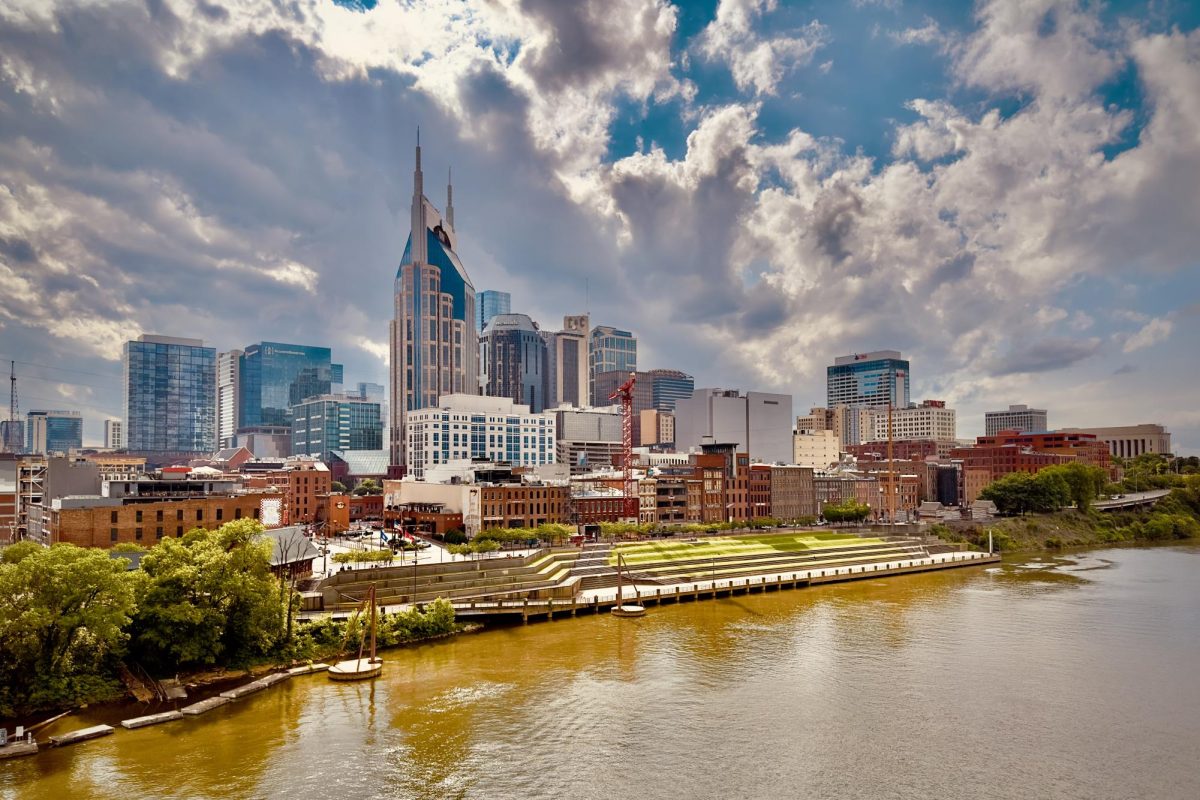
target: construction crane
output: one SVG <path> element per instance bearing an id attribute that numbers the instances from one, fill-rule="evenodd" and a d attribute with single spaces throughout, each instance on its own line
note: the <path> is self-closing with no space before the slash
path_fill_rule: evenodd
<path id="1" fill-rule="evenodd" d="M 20 434 L 20 429 L 18 413 L 17 386 L 15 371 L 15 361 L 11 361 L 10 366 L 10 400 L 8 418 L 7 422 L 3 426 L 3 434 L 0 446 L 4 452 L 17 453 L 21 451 L 23 443 Z"/>
<path id="2" fill-rule="evenodd" d="M 639 518 L 639 498 L 633 475 L 632 455 L 633 439 L 633 392 L 637 374 L 631 372 L 628 380 L 620 386 L 609 396 L 608 400 L 619 400 L 622 410 L 622 451 L 624 516 L 636 523 Z"/>

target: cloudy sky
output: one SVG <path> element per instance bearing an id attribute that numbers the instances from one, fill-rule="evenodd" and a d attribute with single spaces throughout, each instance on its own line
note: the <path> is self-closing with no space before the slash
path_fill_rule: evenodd
<path id="1" fill-rule="evenodd" d="M 21 408 L 76 407 L 87 416 L 86 440 L 98 441 L 104 416 L 120 416 L 120 344 L 142 332 L 202 338 L 222 350 L 266 339 L 330 345 L 350 381 L 384 382 L 392 282 L 406 236 L 415 128 L 421 126 L 427 191 L 441 205 L 443 175 L 453 166 L 460 249 L 477 288 L 510 290 L 514 306 L 549 327 L 588 306 L 596 323 L 629 327 L 640 337 L 640 366 L 686 369 L 701 384 L 791 391 L 798 412 L 824 400 L 824 368 L 836 355 L 893 347 L 912 359 L 913 398 L 942 398 L 959 409 L 959 436 L 981 434 L 983 410 L 1022 402 L 1050 409 L 1052 426 L 1165 422 L 1179 451 L 1200 452 L 1200 6 L 1183 0 L 1132 2 L 830 0 L 826 2 L 611 0 L 429 0 L 6 0 L 0 4 L 0 357 L 19 361 Z"/>

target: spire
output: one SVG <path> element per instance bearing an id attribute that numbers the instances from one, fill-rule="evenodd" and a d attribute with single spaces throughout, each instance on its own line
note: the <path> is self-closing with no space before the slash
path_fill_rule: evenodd
<path id="1" fill-rule="evenodd" d="M 413 195 L 411 214 L 411 256 L 414 264 L 420 264 L 427 263 L 426 219 L 423 186 L 423 175 L 421 165 L 421 150 L 419 140 L 419 125 L 417 131 L 417 142 L 415 150 L 415 161 Z"/>
<path id="2" fill-rule="evenodd" d="M 452 189 L 452 168 L 448 168 L 447 200 L 446 213 L 447 220 L 451 228 L 454 228 L 453 192 Z"/>

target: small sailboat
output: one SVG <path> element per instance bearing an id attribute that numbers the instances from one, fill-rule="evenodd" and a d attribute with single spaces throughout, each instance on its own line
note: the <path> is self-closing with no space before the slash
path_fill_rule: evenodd
<path id="1" fill-rule="evenodd" d="M 627 570 L 622 556 L 618 551 L 617 556 L 618 562 L 617 566 L 618 578 L 616 605 L 610 610 L 613 615 L 619 617 L 640 617 L 646 615 L 646 608 L 638 602 L 627 603 L 623 602 L 623 588 L 624 574 Z"/>
<path id="2" fill-rule="evenodd" d="M 341 681 L 351 681 L 375 678 L 381 674 L 383 663 L 376 655 L 376 623 L 377 619 L 376 588 L 373 583 L 359 612 L 360 617 L 363 610 L 369 607 L 370 611 L 369 623 L 369 655 L 364 659 L 364 650 L 366 646 L 366 637 L 360 639 L 357 658 L 340 662 L 330 667 L 327 673 L 332 680 Z"/>

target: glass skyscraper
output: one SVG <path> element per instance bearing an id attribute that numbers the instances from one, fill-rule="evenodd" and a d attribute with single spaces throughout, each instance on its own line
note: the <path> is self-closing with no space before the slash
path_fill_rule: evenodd
<path id="1" fill-rule="evenodd" d="M 317 455 L 328 464 L 331 451 L 366 450 L 383 450 L 383 426 L 380 403 L 352 398 L 342 395 L 325 395 L 307 399 L 293 406 L 291 412 L 292 454 L 297 455 Z"/>
<path id="2" fill-rule="evenodd" d="M 389 433 L 392 464 L 405 464 L 405 419 L 408 411 L 437 405 L 441 396 L 453 393 L 477 394 L 479 390 L 478 343 L 475 289 L 457 253 L 451 186 L 447 188 L 446 212 L 444 216 L 424 194 L 419 142 L 416 149 L 410 233 L 394 283 L 394 315 L 390 329 Z"/>
<path id="3" fill-rule="evenodd" d="M 653 408 L 665 412 L 674 412 L 677 400 L 690 398 L 694 391 L 694 377 L 678 370 L 656 369 L 645 373 L 651 387 L 651 403 Z"/>
<path id="4" fill-rule="evenodd" d="M 211 453 L 216 447 L 216 350 L 205 346 L 201 340 L 149 335 L 142 335 L 139 339 L 127 342 L 123 350 L 126 449 L 137 452 Z"/>
<path id="5" fill-rule="evenodd" d="M 827 408 L 833 408 L 840 405 L 885 408 L 890 404 L 895 408 L 906 408 L 910 403 L 909 361 L 903 359 L 899 351 L 878 351 L 869 353 L 837 357 L 834 365 L 827 366 Z"/>
<path id="6" fill-rule="evenodd" d="M 73 449 L 82 449 L 83 422 L 80 413 L 75 411 L 55 411 L 33 410 L 28 413 L 26 429 L 26 452 L 39 454 L 56 453 L 66 453 Z"/>
<path id="7" fill-rule="evenodd" d="M 600 373 L 618 371 L 627 373 L 637 371 L 637 340 L 631 332 L 614 328 L 610 326 L 596 326 L 591 332 L 589 343 L 589 382 L 592 404 L 598 406 L 609 404 L 608 395 L 600 396 L 596 388 L 595 379 Z"/>
<path id="8" fill-rule="evenodd" d="M 478 318 L 477 331 L 482 334 L 488 323 L 497 315 L 511 313 L 511 295 L 507 292 L 492 290 L 484 290 L 478 294 Z"/>
<path id="9" fill-rule="evenodd" d="M 524 314 L 499 314 L 489 321 L 480 342 L 482 371 L 487 380 L 484 395 L 509 398 L 518 404 L 527 405 L 534 414 L 546 409 L 546 387 L 547 345 L 530 317 Z"/>
<path id="10" fill-rule="evenodd" d="M 272 342 L 262 342 L 246 347 L 240 359 L 239 376 L 239 428 L 290 425 L 290 408 L 308 398 L 330 394 L 334 384 L 342 383 L 342 366 L 331 362 L 331 348 Z"/>

